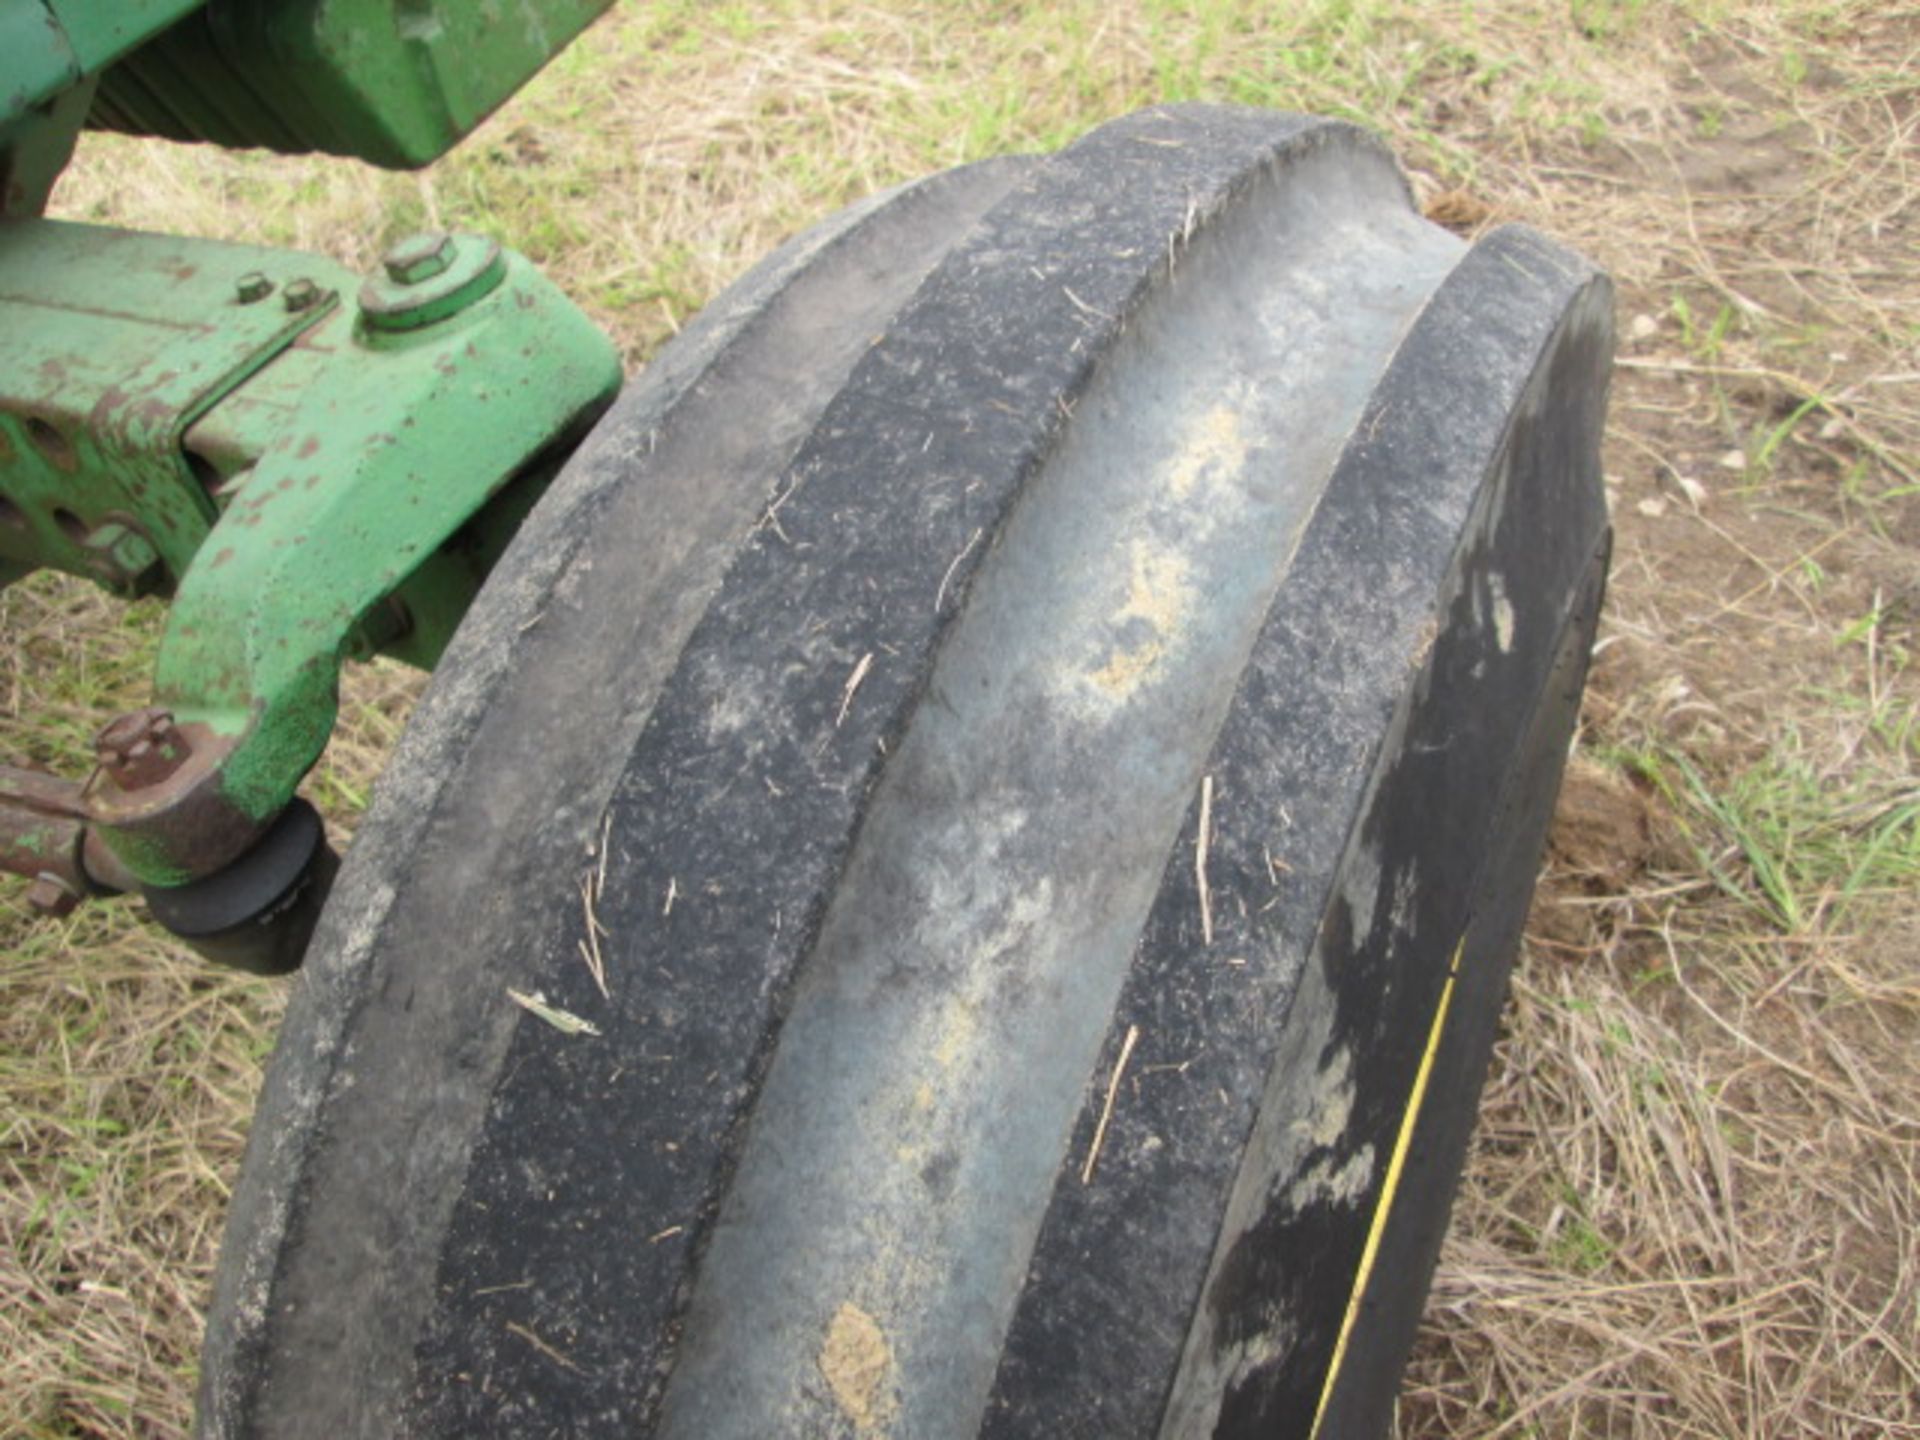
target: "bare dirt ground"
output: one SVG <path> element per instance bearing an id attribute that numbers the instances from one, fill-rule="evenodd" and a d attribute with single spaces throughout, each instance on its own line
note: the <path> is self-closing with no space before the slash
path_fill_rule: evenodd
<path id="1" fill-rule="evenodd" d="M 1915 1256 L 1915 1001 L 1920 998 L 1920 907 L 1916 907 L 1913 647 L 1920 610 L 1920 513 L 1915 510 L 1915 328 L 1920 225 L 1912 195 L 1915 17 L 1869 19 L 1847 36 L 1855 59 L 1884 48 L 1892 91 L 1866 95 L 1833 62 L 1810 61 L 1797 100 L 1783 90 L 1780 53 L 1755 34 L 1694 35 L 1641 88 L 1650 124 L 1528 157 L 1529 215 L 1576 238 L 1620 278 L 1621 346 L 1606 461 L 1618 539 L 1609 612 L 1504 1042 L 1403 1409 L 1402 1434 L 1858 1436 L 1920 1433 Z"/>
<path id="2" fill-rule="evenodd" d="M 1847 4 L 1574 4 L 1309 6 L 1287 23 L 1256 6 L 626 7 L 455 156 L 423 177 L 371 178 L 349 167 L 90 141 L 56 201 L 65 216 L 303 245 L 368 265 L 384 239 L 424 221 L 494 230 L 544 263 L 639 358 L 781 235 L 882 183 L 1000 149 L 1048 146 L 1135 104 L 1193 96 L 1350 113 L 1389 132 L 1433 217 L 1465 233 L 1521 219 L 1581 247 L 1617 276 L 1621 343 L 1605 462 L 1617 533 L 1611 595 L 1580 737 L 1455 1220 L 1404 1391 L 1398 1433 L 1413 1436 L 1819 1437 L 1920 1435 L 1920 1262 L 1914 1238 L 1920 1136 L 1920 232 L 1920 8 Z M 112 905 L 36 926 L 11 889 L 0 897 L 0 1237 L 0 1432 L 38 1436 L 183 1434 L 218 1227 L 281 1000 L 277 987 L 210 974 Z M 0 595 L 7 757 L 74 769 L 94 723 L 138 699 L 156 627 L 75 585 L 38 579 Z M 342 737 L 309 788 L 338 824 L 350 826 L 417 685 L 381 664 L 352 678 Z"/>

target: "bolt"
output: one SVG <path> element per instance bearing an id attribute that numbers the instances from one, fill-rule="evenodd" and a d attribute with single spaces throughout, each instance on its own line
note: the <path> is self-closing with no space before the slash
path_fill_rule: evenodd
<path id="1" fill-rule="evenodd" d="M 41 872 L 29 887 L 26 898 L 30 907 L 40 914 L 54 918 L 63 918 L 72 913 L 79 903 L 80 897 L 57 876 L 49 872 Z"/>
<path id="2" fill-rule="evenodd" d="M 241 305 L 253 304 L 265 298 L 273 290 L 273 283 L 265 274 L 255 271 L 242 275 L 236 282 L 236 299 Z"/>
<path id="3" fill-rule="evenodd" d="M 301 276 L 287 282 L 282 292 L 283 305 L 289 313 L 299 313 L 311 308 L 318 303 L 322 297 L 321 289 L 310 279 Z"/>
<path id="4" fill-rule="evenodd" d="M 109 587 L 122 590 L 138 590 L 159 564 L 159 554 L 147 537 L 127 524 L 117 521 L 107 521 L 88 533 L 82 544 L 94 575 Z"/>
<path id="5" fill-rule="evenodd" d="M 453 238 L 445 233 L 429 232 L 409 236 L 397 242 L 386 251 L 383 263 L 389 279 L 399 285 L 420 284 L 441 274 L 452 264 L 455 254 Z"/>
<path id="6" fill-rule="evenodd" d="M 163 709 L 151 707 L 115 718 L 96 735 L 96 753 L 102 767 L 108 771 L 121 789 L 130 791 L 158 785 L 173 775 L 192 753 L 189 742 L 173 725 L 173 717 Z"/>

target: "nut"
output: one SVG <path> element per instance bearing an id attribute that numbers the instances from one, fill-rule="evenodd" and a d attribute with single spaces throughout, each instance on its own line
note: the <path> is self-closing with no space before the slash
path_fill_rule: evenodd
<path id="1" fill-rule="evenodd" d="M 72 913 L 79 903 L 80 897 L 57 876 L 48 872 L 43 872 L 34 879 L 27 893 L 27 902 L 37 913 L 54 918 L 63 918 Z"/>
<path id="2" fill-rule="evenodd" d="M 455 248 L 452 237 L 444 233 L 428 232 L 409 236 L 397 242 L 387 250 L 383 258 L 384 267 L 390 280 L 399 285 L 410 285 L 422 283 L 443 273 L 453 263 Z"/>
<path id="3" fill-rule="evenodd" d="M 283 305 L 289 313 L 299 313 L 311 308 L 321 300 L 322 292 L 312 279 L 301 277 L 287 282 L 282 292 Z"/>
<path id="4" fill-rule="evenodd" d="M 173 725 L 173 716 L 163 709 L 152 707 L 117 717 L 96 735 L 96 751 L 99 761 L 122 790 L 137 790 L 160 784 L 174 774 L 192 753 L 189 742 Z"/>
<path id="5" fill-rule="evenodd" d="M 243 305 L 256 303 L 270 294 L 273 288 L 273 282 L 263 273 L 256 271 L 244 274 L 237 279 L 235 290 L 236 300 Z"/>
<path id="6" fill-rule="evenodd" d="M 107 521 L 91 531 L 82 543 L 87 554 L 90 569 L 103 584 L 118 590 L 139 591 L 145 583 L 155 578 L 160 559 L 157 551 L 147 537 L 127 524 L 117 521 Z"/>
<path id="7" fill-rule="evenodd" d="M 508 274 L 505 258 L 498 243 L 481 235 L 411 237 L 388 252 L 386 272 L 367 279 L 360 289 L 358 300 L 361 320 L 370 332 L 393 333 L 416 330 L 454 317 L 494 292 Z"/>

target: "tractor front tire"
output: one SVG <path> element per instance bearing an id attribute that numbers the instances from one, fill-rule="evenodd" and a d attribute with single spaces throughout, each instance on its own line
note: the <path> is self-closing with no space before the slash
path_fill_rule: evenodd
<path id="1" fill-rule="evenodd" d="M 1577 707 L 1603 583 L 1607 533 L 1597 460 L 1610 358 L 1609 286 L 1588 265 L 1518 226 L 1467 244 L 1422 220 L 1379 144 L 1342 123 L 1197 106 L 1151 111 L 1105 126 L 1054 156 L 974 165 L 877 198 L 798 239 L 730 290 L 636 379 L 528 520 L 437 672 L 345 864 L 287 1016 L 233 1204 L 204 1361 L 200 1428 L 216 1436 L 1100 1437 L 1367 1436 L 1384 1428 L 1440 1241 Z"/>

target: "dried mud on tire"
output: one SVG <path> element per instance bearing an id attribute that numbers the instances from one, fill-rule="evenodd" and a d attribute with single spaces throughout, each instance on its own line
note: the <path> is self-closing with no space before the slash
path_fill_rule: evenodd
<path id="1" fill-rule="evenodd" d="M 967 168 L 880 198 L 795 242 L 725 296 L 635 384 L 536 511 L 436 677 L 352 852 L 283 1033 L 232 1212 L 202 1382 L 204 1434 L 515 1434 L 530 1425 L 677 1436 L 1369 1433 L 1383 1426 L 1439 1241 L 1577 706 L 1604 582 L 1607 533 L 1596 459 L 1611 348 L 1610 287 L 1588 265 L 1518 226 L 1468 246 L 1421 219 L 1386 152 L 1350 126 L 1256 112 L 1176 106 L 1107 125 L 1055 156 Z"/>

